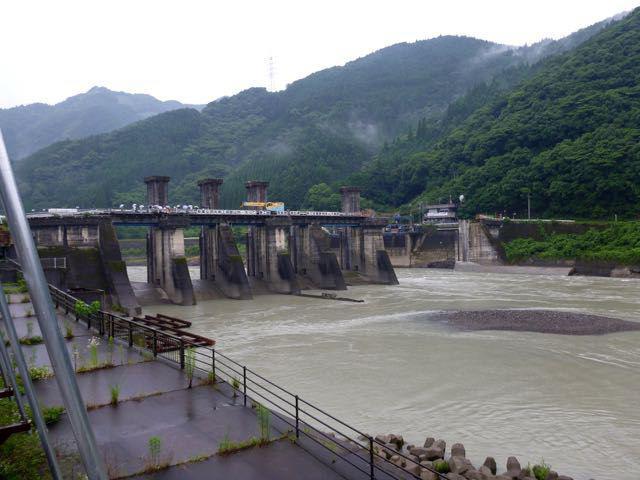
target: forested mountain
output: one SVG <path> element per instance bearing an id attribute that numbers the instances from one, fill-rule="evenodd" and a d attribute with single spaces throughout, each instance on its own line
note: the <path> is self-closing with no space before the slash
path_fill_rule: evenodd
<path id="1" fill-rule="evenodd" d="M 380 204 L 400 205 L 409 202 L 433 202 L 464 194 L 467 199 L 463 209 L 467 214 L 500 212 L 525 214 L 527 193 L 531 194 L 533 214 L 541 216 L 596 218 L 611 217 L 616 214 L 622 217 L 638 217 L 640 205 L 640 8 L 627 17 L 599 33 L 572 51 L 547 59 L 535 67 L 531 76 L 509 92 L 493 94 L 490 87 L 476 90 L 450 108 L 450 115 L 457 105 L 482 105 L 459 124 L 451 128 L 435 142 L 430 139 L 427 124 L 421 122 L 419 132 L 405 136 L 383 150 L 374 161 L 350 179 L 365 188 L 365 195 Z"/>
<path id="2" fill-rule="evenodd" d="M 467 37 L 444 36 L 424 41 L 394 45 L 339 67 L 330 68 L 293 83 L 285 91 L 272 93 L 258 87 L 210 103 L 201 111 L 185 109 L 165 113 L 112 132 L 80 140 L 60 142 L 36 153 L 17 165 L 17 172 L 28 208 L 51 206 L 104 206 L 143 200 L 142 176 L 153 174 L 172 176 L 171 197 L 176 202 L 197 202 L 197 179 L 207 176 L 224 176 L 223 206 L 234 206 L 244 198 L 244 181 L 250 179 L 270 180 L 270 199 L 285 201 L 293 209 L 311 201 L 307 198 L 309 187 L 325 182 L 334 186 L 367 165 L 384 144 L 420 121 L 422 144 L 432 143 L 462 122 L 481 105 L 528 77 L 536 69 L 529 65 L 550 54 L 570 48 L 602 28 L 605 24 L 598 24 L 559 41 L 546 41 L 532 46 L 513 48 Z M 414 194 L 424 190 L 424 182 Z M 464 97 L 471 89 L 473 96 Z"/>
<path id="3" fill-rule="evenodd" d="M 0 110 L 0 128 L 3 132 L 8 151 L 12 159 L 17 160 L 53 143 L 64 139 L 76 139 L 113 130 L 160 113 L 187 106 L 175 101 L 160 101 L 150 95 L 115 92 L 103 87 L 94 87 L 85 93 L 73 96 L 55 105 L 38 103 Z"/>

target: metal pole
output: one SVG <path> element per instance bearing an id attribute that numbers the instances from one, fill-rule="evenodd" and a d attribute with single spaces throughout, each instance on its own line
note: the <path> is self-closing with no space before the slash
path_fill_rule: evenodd
<path id="1" fill-rule="evenodd" d="M 25 360 L 20 346 L 19 339 L 12 320 L 4 291 L 0 284 L 0 312 L 5 321 L 5 327 L 12 349 L 18 371 L 23 381 L 24 391 L 31 408 L 32 416 L 34 422 L 53 477 L 55 479 L 63 479 L 57 463 L 55 452 L 49 441 L 47 427 L 41 412 Z M 20 393 L 16 388 L 14 394 L 20 409 L 21 401 L 19 398 Z M 13 371 L 10 359 L 8 365 L 10 371 L 9 375 L 13 375 Z M 2 145 L 0 135 L 0 149 Z"/>
<path id="2" fill-rule="evenodd" d="M 528 207 L 527 205 L 528 211 L 528 220 L 532 219 L 531 218 L 531 213 L 530 192 L 527 192 L 527 197 Z"/>
<path id="3" fill-rule="evenodd" d="M 243 401 L 245 408 L 246 406 L 247 395 L 246 393 L 247 389 L 246 380 L 247 379 L 246 374 L 246 366 L 243 366 Z"/>
<path id="4" fill-rule="evenodd" d="M 13 367 L 3 335 L 0 335 L 0 370 L 2 371 L 2 375 L 5 382 L 4 388 L 10 387 L 13 393 L 20 415 L 23 419 L 27 418 L 19 388 Z"/>
<path id="5" fill-rule="evenodd" d="M 299 399 L 298 395 L 295 395 L 295 412 L 296 434 L 296 438 L 299 438 Z"/>
<path id="6" fill-rule="evenodd" d="M 370 479 L 374 479 L 375 477 L 374 464 L 374 450 L 373 443 L 374 445 L 373 437 L 369 436 L 369 451 L 370 475 Z"/>
<path id="7" fill-rule="evenodd" d="M 10 232 L 14 241 L 39 325 L 63 400 L 76 440 L 77 446 L 89 480 L 107 480 L 106 472 L 76 379 L 74 369 L 63 338 L 58 328 L 57 317 L 53 307 L 48 287 L 27 220 L 7 153 L 1 131 L 0 132 L 0 195 L 6 214 Z"/>

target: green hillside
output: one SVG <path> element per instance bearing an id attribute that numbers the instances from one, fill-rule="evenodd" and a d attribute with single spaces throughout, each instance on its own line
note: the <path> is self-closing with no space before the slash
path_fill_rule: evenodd
<path id="1" fill-rule="evenodd" d="M 53 106 L 39 103 L 5 109 L 0 109 L 0 128 L 3 132 L 9 155 L 13 160 L 18 160 L 40 149 L 60 140 L 81 138 L 90 135 L 106 132 L 169 110 L 186 107 L 177 101 L 161 101 L 149 95 L 115 92 L 102 87 L 94 87 L 87 92 L 73 96 Z"/>
<path id="2" fill-rule="evenodd" d="M 640 205 L 640 9 L 636 9 L 632 14 L 601 32 L 574 50 L 546 60 L 537 66 L 532 76 L 508 93 L 473 92 L 466 100 L 473 105 L 474 96 L 486 93 L 486 103 L 435 143 L 422 141 L 414 136 L 397 141 L 379 154 L 373 163 L 351 179 L 365 186 L 365 194 L 380 204 L 397 205 L 409 202 L 432 202 L 464 194 L 466 198 L 463 210 L 466 214 L 504 212 L 521 216 L 525 213 L 527 192 L 531 193 L 533 214 L 537 216 L 600 218 L 617 216 L 631 218 L 638 217 Z"/>
<path id="3" fill-rule="evenodd" d="M 198 203 L 196 180 L 208 176 L 224 176 L 222 206 L 236 206 L 244 197 L 244 182 L 250 178 L 270 181 L 270 199 L 285 201 L 289 207 L 312 206 L 320 198 L 325 184 L 335 187 L 351 178 L 370 187 L 366 195 L 379 204 L 396 205 L 409 201 L 426 188 L 441 188 L 447 176 L 425 177 L 424 162 L 411 160 L 417 150 L 421 154 L 460 125 L 484 123 L 474 112 L 537 71 L 537 60 L 573 47 L 603 28 L 607 22 L 602 22 L 559 41 L 543 41 L 536 45 L 514 48 L 466 37 L 449 36 L 391 46 L 342 66 L 324 70 L 292 84 L 285 90 L 274 94 L 258 87 L 212 102 L 201 111 L 185 109 L 164 113 L 112 132 L 82 139 L 63 141 L 48 147 L 17 163 L 17 174 L 28 209 L 55 206 L 109 206 L 121 203 L 144 202 L 143 176 L 154 174 L 172 176 L 171 197 L 173 202 Z M 407 180 L 397 183 L 395 170 L 398 165 L 417 166 Z M 397 140 L 390 146 L 385 143 L 411 129 L 418 121 L 421 127 L 404 142 Z M 389 168 L 376 168 L 380 161 L 390 163 Z M 369 178 L 378 178 L 383 184 L 380 188 Z M 382 147 L 382 152 L 372 164 L 372 159 Z M 450 160 L 443 159 L 445 171 Z"/>
<path id="4" fill-rule="evenodd" d="M 434 39 L 389 47 L 340 67 L 324 70 L 294 83 L 282 92 L 272 93 L 256 88 L 211 103 L 200 113 L 194 110 L 169 112 L 110 133 L 75 141 L 64 141 L 40 151 L 19 163 L 17 171 L 29 208 L 56 205 L 105 206 L 127 201 L 143 201 L 141 180 L 146 174 L 172 175 L 172 198 L 176 201 L 197 202 L 195 180 L 206 175 L 224 175 L 223 203 L 227 206 L 236 205 L 244 196 L 244 180 L 257 178 L 271 181 L 271 198 L 282 200 L 295 207 L 302 204 L 309 188 L 316 183 L 337 181 L 360 169 L 388 138 L 392 138 L 422 117 L 438 118 L 450 103 L 478 84 L 490 80 L 505 70 L 527 63 L 548 49 L 548 45 L 536 52 L 515 50 L 488 42 L 465 37 L 439 37 Z"/>

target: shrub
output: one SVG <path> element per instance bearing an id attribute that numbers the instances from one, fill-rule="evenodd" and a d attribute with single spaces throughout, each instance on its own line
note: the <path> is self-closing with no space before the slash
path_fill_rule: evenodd
<path id="1" fill-rule="evenodd" d="M 33 366 L 29 368 L 29 373 L 31 380 L 35 381 L 48 378 L 53 376 L 52 371 L 46 366 L 37 367 Z"/>
<path id="2" fill-rule="evenodd" d="M 63 406 L 56 406 L 52 407 L 46 407 L 42 409 L 42 413 L 46 424 L 50 424 L 57 423 L 60 419 L 65 410 Z"/>
<path id="3" fill-rule="evenodd" d="M 153 436 L 149 438 L 148 443 L 149 455 L 151 464 L 154 468 L 158 468 L 160 464 L 160 456 L 161 452 L 162 444 L 161 438 L 157 436 Z"/>
<path id="4" fill-rule="evenodd" d="M 110 404 L 116 406 L 119 402 L 120 386 L 116 384 L 110 387 Z"/>
<path id="5" fill-rule="evenodd" d="M 551 466 L 545 463 L 543 458 L 540 463 L 533 466 L 532 471 L 533 475 L 535 476 L 536 480 L 546 480 L 551 470 Z"/>
<path id="6" fill-rule="evenodd" d="M 444 474 L 449 473 L 450 471 L 449 465 L 447 461 L 443 460 L 437 460 L 433 462 L 433 466 L 436 472 Z"/>
<path id="7" fill-rule="evenodd" d="M 270 411 L 266 407 L 262 405 L 258 405 L 257 410 L 257 416 L 260 433 L 260 437 L 261 441 L 266 442 L 270 441 Z"/>

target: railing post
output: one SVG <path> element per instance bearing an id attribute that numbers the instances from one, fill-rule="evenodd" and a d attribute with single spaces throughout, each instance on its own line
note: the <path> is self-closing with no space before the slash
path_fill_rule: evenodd
<path id="1" fill-rule="evenodd" d="M 154 328 L 153 333 L 153 340 L 152 344 L 153 356 L 156 357 L 157 357 L 157 332 Z"/>
<path id="2" fill-rule="evenodd" d="M 133 332 L 132 323 L 130 322 L 128 322 L 128 339 L 129 347 L 132 347 L 133 345 Z"/>
<path id="3" fill-rule="evenodd" d="M 107 318 L 110 322 L 109 325 L 110 335 L 109 335 L 115 342 L 115 336 L 114 317 L 112 316 L 108 316 L 103 313 L 102 314 L 103 318 Z"/>
<path id="4" fill-rule="evenodd" d="M 211 352 L 212 350 L 212 368 L 213 378 L 216 379 L 216 364 L 215 355 L 215 351 L 212 347 Z"/>
<path id="5" fill-rule="evenodd" d="M 105 332 L 104 319 L 97 316 L 96 314 L 96 317 L 98 317 L 98 330 L 100 335 L 103 336 L 104 336 Z M 92 315 L 91 313 L 90 316 Z"/>
<path id="6" fill-rule="evenodd" d="M 369 457 L 370 469 L 370 479 L 374 479 L 375 478 L 374 467 L 374 452 L 373 447 L 374 441 L 372 436 L 369 436 L 369 447 L 370 453 Z"/>
<path id="7" fill-rule="evenodd" d="M 246 400 L 246 383 L 247 379 L 246 372 L 246 366 L 243 366 L 243 398 L 245 408 L 247 403 Z"/>
<path id="8" fill-rule="evenodd" d="M 179 353 L 180 355 L 180 368 L 183 369 L 185 368 L 185 355 L 184 342 L 181 338 L 180 343 Z M 187 374 L 189 373 L 188 371 Z"/>
<path id="9" fill-rule="evenodd" d="M 295 395 L 295 416 L 296 434 L 296 438 L 299 438 L 299 399 L 298 395 Z"/>

